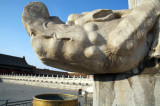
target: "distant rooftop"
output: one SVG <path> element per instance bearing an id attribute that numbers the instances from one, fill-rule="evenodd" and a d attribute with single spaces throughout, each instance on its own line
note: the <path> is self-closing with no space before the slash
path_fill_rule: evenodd
<path id="1" fill-rule="evenodd" d="M 30 65 L 26 62 L 25 57 L 21 58 L 22 57 L 17 57 L 4 54 L 0 54 L 0 67 L 15 67 L 24 68 L 28 68 L 31 69 L 36 67 Z"/>

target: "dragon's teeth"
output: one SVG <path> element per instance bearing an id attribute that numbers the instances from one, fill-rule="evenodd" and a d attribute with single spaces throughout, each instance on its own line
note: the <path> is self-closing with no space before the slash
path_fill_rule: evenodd
<path id="1" fill-rule="evenodd" d="M 57 37 L 55 33 L 52 35 L 54 36 L 52 37 L 57 39 Z"/>

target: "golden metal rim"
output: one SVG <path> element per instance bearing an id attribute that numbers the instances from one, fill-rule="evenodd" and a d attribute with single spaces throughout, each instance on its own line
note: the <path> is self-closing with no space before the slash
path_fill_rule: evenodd
<path id="1" fill-rule="evenodd" d="M 34 97 L 32 98 L 35 100 L 44 101 L 57 102 L 62 102 L 67 101 L 65 102 L 70 101 L 78 100 L 78 97 L 74 95 L 67 94 L 40 94 L 35 96 L 46 95 L 66 95 L 74 97 L 73 96 L 75 97 L 75 99 L 69 100 L 49 100 L 41 99 Z"/>

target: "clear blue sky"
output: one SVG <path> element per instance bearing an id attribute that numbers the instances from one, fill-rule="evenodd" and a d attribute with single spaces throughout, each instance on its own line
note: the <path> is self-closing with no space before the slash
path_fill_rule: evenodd
<path id="1" fill-rule="evenodd" d="M 0 53 L 14 56 L 21 57 L 25 56 L 28 63 L 28 64 L 33 65 L 39 68 L 45 68 L 54 70 L 54 69 L 43 64 L 40 61 L 37 57 L 32 48 L 30 42 L 30 38 L 28 34 L 26 32 L 23 26 L 22 21 L 22 16 L 23 8 L 30 2 L 35 0 L 0 0 Z M 110 9 L 115 10 L 128 9 L 128 0 L 38 0 L 42 2 L 47 6 L 51 16 L 58 16 L 62 21 L 66 22 L 68 15 L 69 15 L 73 13 L 81 13 L 86 11 L 90 11 L 98 9 Z"/>

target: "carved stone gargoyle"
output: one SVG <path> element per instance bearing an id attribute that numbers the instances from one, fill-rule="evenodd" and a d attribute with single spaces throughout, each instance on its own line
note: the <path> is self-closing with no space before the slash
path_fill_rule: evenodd
<path id="1" fill-rule="evenodd" d="M 147 0 L 139 6 L 129 10 L 117 10 L 101 9 L 93 11 L 80 14 L 72 14 L 68 17 L 68 21 L 65 23 L 61 21 L 58 17 L 49 15 L 47 7 L 43 3 L 39 2 L 32 2 L 27 5 L 24 9 L 22 17 L 23 23 L 25 28 L 27 32 L 31 38 L 31 44 L 35 52 L 41 61 L 45 64 L 53 67 L 75 72 L 80 72 L 92 74 L 118 73 L 128 71 L 139 65 L 139 64 L 149 52 L 151 47 L 153 48 L 158 47 L 159 43 L 152 44 L 153 41 L 155 41 L 155 37 L 153 32 L 153 28 L 160 13 L 160 5 L 159 0 Z M 149 54 L 153 57 L 153 52 Z"/>

